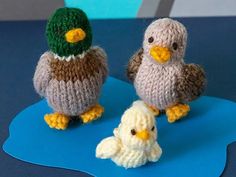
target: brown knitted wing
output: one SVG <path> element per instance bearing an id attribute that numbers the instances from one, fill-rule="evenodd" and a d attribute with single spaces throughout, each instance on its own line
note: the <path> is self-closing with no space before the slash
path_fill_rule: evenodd
<path id="1" fill-rule="evenodd" d="M 133 82 L 135 78 L 138 71 L 140 64 L 141 66 L 143 55 L 143 48 L 140 49 L 133 55 L 129 61 L 127 69 L 127 76 L 129 80 Z"/>
<path id="2" fill-rule="evenodd" d="M 189 102 L 195 99 L 200 96 L 203 92 L 206 84 L 206 78 L 204 70 L 198 65 L 194 64 L 189 64 L 184 66 L 183 70 L 181 75 L 177 77 L 176 87 L 179 97 L 180 101 L 185 102 Z"/>
<path id="3" fill-rule="evenodd" d="M 104 83 L 108 75 L 108 71 L 107 56 L 105 51 L 101 48 L 97 46 L 96 46 L 92 48 L 92 52 L 95 56 L 94 57 L 98 63 L 99 64 L 97 69 L 101 72 L 103 79 L 103 81 Z"/>

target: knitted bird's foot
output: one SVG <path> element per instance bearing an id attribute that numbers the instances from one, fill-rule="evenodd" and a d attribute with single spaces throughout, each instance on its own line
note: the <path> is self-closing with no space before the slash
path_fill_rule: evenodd
<path id="1" fill-rule="evenodd" d="M 100 118 L 103 112 L 104 112 L 104 108 L 101 105 L 97 104 L 84 113 L 80 115 L 81 119 L 82 119 L 83 123 L 88 123 L 99 118 L 99 116 Z"/>
<path id="2" fill-rule="evenodd" d="M 51 114 L 46 114 L 44 117 L 45 122 L 49 125 L 50 128 L 54 128 L 59 130 L 63 130 L 67 128 L 70 120 L 69 117 L 63 114 L 58 113 L 55 113 Z"/>
<path id="3" fill-rule="evenodd" d="M 149 109 L 150 107 L 150 109 L 154 114 L 154 116 L 158 116 L 160 114 L 160 110 L 158 109 L 154 106 L 146 104 L 148 107 Z"/>
<path id="4" fill-rule="evenodd" d="M 172 123 L 178 120 L 187 115 L 187 114 L 190 110 L 190 109 L 189 105 L 185 104 L 177 104 L 177 105 L 170 107 L 166 109 L 166 113 L 168 120 L 169 123 Z"/>

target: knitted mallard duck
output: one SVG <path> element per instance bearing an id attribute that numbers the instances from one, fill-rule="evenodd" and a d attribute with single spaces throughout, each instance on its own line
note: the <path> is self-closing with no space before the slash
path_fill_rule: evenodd
<path id="1" fill-rule="evenodd" d="M 199 97 L 203 92 L 206 81 L 205 75 L 203 70 L 199 65 L 193 64 L 185 64 L 183 60 L 186 47 L 187 36 L 187 32 L 184 26 L 178 21 L 167 18 L 159 19 L 151 23 L 146 30 L 144 35 L 143 46 L 131 59 L 128 65 L 127 72 L 129 79 L 134 82 L 135 89 L 140 98 L 148 105 L 152 108 L 155 113 L 159 115 L 159 110 L 165 110 L 169 122 L 171 123 L 176 121 L 187 115 L 190 109 L 189 105 L 187 103 Z"/>
<path id="2" fill-rule="evenodd" d="M 103 107 L 98 104 L 98 100 L 102 86 L 107 76 L 107 72 L 108 72 L 105 52 L 100 47 L 91 47 L 92 39 L 92 33 L 90 24 L 86 15 L 82 10 L 74 8 L 60 8 L 52 15 L 47 24 L 46 33 L 48 43 L 50 50 L 44 53 L 41 57 L 36 68 L 33 80 L 35 89 L 41 96 L 45 97 L 48 103 L 54 111 L 54 113 L 45 115 L 44 119 L 51 128 L 60 129 L 65 129 L 71 120 L 81 119 L 85 124 L 100 117 L 104 111 Z"/>
<path id="3" fill-rule="evenodd" d="M 106 159 L 111 158 L 117 165 L 122 166 L 126 168 L 135 168 L 145 164 L 149 161 L 154 162 L 158 161 L 162 153 L 162 150 L 157 142 L 157 133 L 156 122 L 155 117 L 153 113 L 146 105 L 143 101 L 136 101 L 130 108 L 126 110 L 121 119 L 121 123 L 119 124 L 118 128 L 114 129 L 114 136 L 109 137 L 104 139 L 97 145 L 96 152 L 96 158 Z"/>

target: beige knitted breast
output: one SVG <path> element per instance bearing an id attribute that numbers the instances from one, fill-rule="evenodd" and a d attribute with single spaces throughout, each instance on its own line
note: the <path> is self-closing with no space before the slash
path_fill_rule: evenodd
<path id="1" fill-rule="evenodd" d="M 137 74 L 137 76 L 134 83 L 137 93 L 143 101 L 144 100 L 147 104 L 152 105 L 160 109 L 164 109 L 169 106 L 175 104 L 177 101 L 177 94 L 175 91 L 176 75 L 180 74 L 181 69 L 182 65 L 181 64 L 161 65 L 157 64 L 149 59 L 145 58 L 144 58 L 142 63 Z"/>

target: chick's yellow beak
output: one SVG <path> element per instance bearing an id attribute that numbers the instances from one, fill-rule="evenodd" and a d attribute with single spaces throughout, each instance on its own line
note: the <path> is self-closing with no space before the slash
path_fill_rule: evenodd
<path id="1" fill-rule="evenodd" d="M 70 43 L 74 43 L 78 42 L 82 40 L 86 37 L 86 33 L 80 28 L 75 28 L 77 29 L 68 30 L 70 31 L 66 32 L 65 37 L 66 41 Z"/>
<path id="2" fill-rule="evenodd" d="M 136 133 L 136 137 L 142 140 L 148 140 L 150 136 L 150 133 L 146 130 L 144 130 Z"/>
<path id="3" fill-rule="evenodd" d="M 153 46 L 150 50 L 150 54 L 153 58 L 153 59 L 162 64 L 163 64 L 170 60 L 171 56 L 171 52 L 170 51 L 167 47 Z"/>

